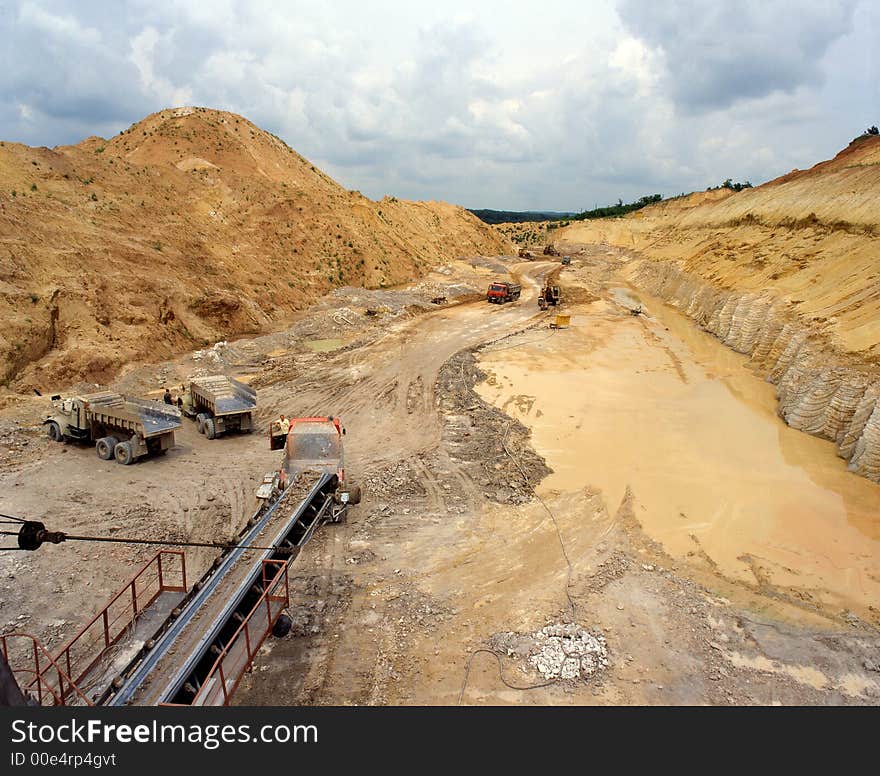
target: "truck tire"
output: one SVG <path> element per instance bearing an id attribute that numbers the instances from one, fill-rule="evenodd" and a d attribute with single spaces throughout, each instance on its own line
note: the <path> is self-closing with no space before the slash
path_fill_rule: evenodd
<path id="1" fill-rule="evenodd" d="M 47 424 L 47 434 L 50 439 L 54 441 L 59 442 L 63 441 L 62 433 L 59 426 L 56 422 L 52 421 Z"/>
<path id="2" fill-rule="evenodd" d="M 204 423 L 208 416 L 203 413 L 198 413 L 196 416 L 196 420 L 198 432 L 204 434 Z"/>
<path id="3" fill-rule="evenodd" d="M 96 452 L 98 457 L 103 460 L 108 461 L 114 457 L 115 451 L 115 447 L 119 444 L 119 440 L 115 437 L 111 436 L 106 436 L 108 437 L 99 438 L 96 443 Z"/>
<path id="4" fill-rule="evenodd" d="M 132 447 L 129 441 L 117 443 L 114 449 L 114 452 L 117 463 L 124 465 L 130 465 L 134 460 L 134 456 Z"/>
<path id="5" fill-rule="evenodd" d="M 204 433 L 207 438 L 212 440 L 216 437 L 215 426 L 213 418 L 206 418 L 204 422 Z"/>
<path id="6" fill-rule="evenodd" d="M 286 614 L 282 613 L 278 618 L 272 628 L 272 635 L 277 638 L 283 638 L 291 631 L 292 625 L 292 619 Z"/>

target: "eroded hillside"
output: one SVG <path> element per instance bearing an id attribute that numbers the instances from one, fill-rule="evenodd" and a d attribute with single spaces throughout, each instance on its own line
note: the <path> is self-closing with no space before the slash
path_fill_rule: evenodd
<path id="1" fill-rule="evenodd" d="M 854 470 L 880 481 L 880 257 L 877 246 L 880 235 L 880 138 L 865 138 L 854 142 L 837 156 L 806 171 L 795 171 L 757 188 L 734 193 L 707 192 L 653 206 L 625 218 L 577 223 L 551 235 L 555 242 L 602 243 L 629 250 L 627 274 L 634 284 L 678 306 L 703 327 L 740 352 L 750 355 L 755 368 L 777 385 L 780 414 L 794 427 L 833 440 Z"/>
<path id="2" fill-rule="evenodd" d="M 438 202 L 407 202 L 389 196 L 376 203 L 355 191 L 347 191 L 273 135 L 234 114 L 199 108 L 182 108 L 153 114 L 112 139 L 90 138 L 77 145 L 48 149 L 3 142 L 0 151 L 0 380 L 15 390 L 52 387 L 82 379 L 103 383 L 132 360 L 155 359 L 233 335 L 272 329 L 336 285 L 385 287 L 411 279 L 437 263 L 463 254 L 496 254 L 510 248 L 503 237 L 462 208 Z"/>

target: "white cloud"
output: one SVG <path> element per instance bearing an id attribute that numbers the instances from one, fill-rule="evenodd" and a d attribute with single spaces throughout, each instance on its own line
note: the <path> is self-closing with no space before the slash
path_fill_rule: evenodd
<path id="1" fill-rule="evenodd" d="M 658 81 L 658 73 L 661 67 L 662 54 L 654 53 L 638 39 L 627 36 L 620 40 L 609 58 L 609 65 L 619 70 L 625 75 L 633 79 L 638 85 L 638 96 L 645 97 L 652 93 Z"/>
<path id="2" fill-rule="evenodd" d="M 192 90 L 187 87 L 176 87 L 166 78 L 155 75 L 155 57 L 157 44 L 164 40 L 154 27 L 148 27 L 132 39 L 130 44 L 131 50 L 130 59 L 138 71 L 142 88 L 147 92 L 153 94 L 168 105 L 179 105 L 188 104 L 192 97 Z M 168 36 L 164 36 L 166 43 Z"/>
<path id="3" fill-rule="evenodd" d="M 599 2 L 548 0 L 538 9 L 526 2 L 448 0 L 442 5 L 414 2 L 335 0 L 333 4 L 127 0 L 108 15 L 104 4 L 67 0 L 17 2 L 17 12 L 0 17 L 0 35 L 10 44 L 0 48 L 0 136 L 33 144 L 73 143 L 90 134 L 112 134 L 153 111 L 176 104 L 199 104 L 238 112 L 279 136 L 343 183 L 366 194 L 445 199 L 476 207 L 574 209 L 655 192 L 673 193 L 717 183 L 728 177 L 759 181 L 832 155 L 867 124 L 880 120 L 869 108 L 878 104 L 877 13 L 870 0 L 826 0 L 797 7 L 779 0 L 745 0 L 737 5 L 681 0 L 667 3 Z"/>
<path id="4" fill-rule="evenodd" d="M 765 96 L 777 91 L 791 92 L 801 85 L 820 83 L 823 77 L 821 59 L 830 45 L 850 30 L 856 0 L 830 0 L 798 4 L 777 0 L 742 0 L 736 3 L 701 0 L 671 0 L 667 2 L 644 3 L 639 0 L 622 0 L 620 6 L 621 18 L 632 33 L 665 57 L 670 95 L 687 112 L 729 107 L 739 100 Z"/>
<path id="5" fill-rule="evenodd" d="M 72 43 L 76 45 L 91 46 L 99 45 L 101 40 L 100 33 L 95 29 L 81 25 L 74 16 L 65 14 L 59 15 L 54 14 L 35 3 L 27 2 L 21 4 L 18 19 L 21 25 L 32 28 L 57 41 Z"/>

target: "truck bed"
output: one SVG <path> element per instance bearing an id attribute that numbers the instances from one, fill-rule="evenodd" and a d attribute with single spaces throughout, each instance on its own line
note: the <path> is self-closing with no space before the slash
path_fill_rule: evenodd
<path id="1" fill-rule="evenodd" d="M 197 377 L 189 379 L 193 400 L 197 399 L 209 407 L 215 416 L 230 415 L 253 411 L 256 407 L 256 393 L 254 389 L 247 385 L 227 376 L 219 376 Z"/>
<path id="2" fill-rule="evenodd" d="M 146 439 L 178 429 L 181 425 L 180 412 L 176 407 L 151 401 L 129 397 L 109 392 L 102 392 L 83 397 L 87 403 L 86 408 L 92 419 L 109 426 L 116 426 L 139 431 Z"/>

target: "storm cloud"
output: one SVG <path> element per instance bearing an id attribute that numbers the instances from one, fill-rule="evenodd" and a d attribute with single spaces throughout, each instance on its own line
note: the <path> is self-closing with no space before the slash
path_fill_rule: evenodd
<path id="1" fill-rule="evenodd" d="M 585 4 L 562 0 L 533 4 L 447 2 L 443 5 L 381 1 L 370 3 L 189 2 L 0 1 L 0 135 L 3 139 L 48 146 L 76 142 L 91 134 L 110 136 L 150 113 L 173 105 L 192 104 L 234 111 L 279 136 L 346 186 L 372 196 L 444 199 L 472 207 L 577 209 L 651 193 L 673 194 L 716 184 L 728 177 L 758 182 L 831 156 L 867 125 L 878 122 L 878 11 L 870 0 L 842 0 L 801 4 L 774 1 L 729 3 L 605 1 Z"/>

